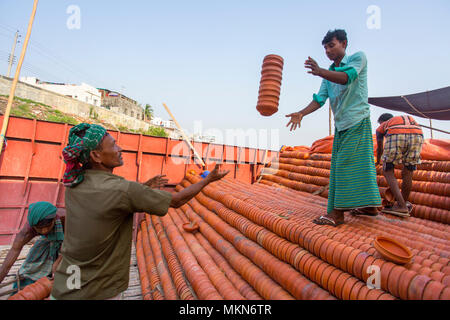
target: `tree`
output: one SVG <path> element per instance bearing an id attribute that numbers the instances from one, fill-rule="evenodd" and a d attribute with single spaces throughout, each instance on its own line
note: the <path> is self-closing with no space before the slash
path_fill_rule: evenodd
<path id="1" fill-rule="evenodd" d="M 154 113 L 153 107 L 151 105 L 147 104 L 145 106 L 144 112 L 146 120 L 150 121 L 153 117 Z"/>

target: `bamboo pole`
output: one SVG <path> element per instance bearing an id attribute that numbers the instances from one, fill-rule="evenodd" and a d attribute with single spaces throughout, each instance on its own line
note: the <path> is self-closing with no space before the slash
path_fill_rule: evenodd
<path id="1" fill-rule="evenodd" d="M 18 63 L 13 81 L 11 87 L 10 91 L 7 105 L 4 116 L 2 128 L 0 135 L 0 155 L 1 155 L 5 137 L 9 121 L 10 112 L 14 98 L 17 84 L 21 69 L 24 59 L 30 37 L 38 3 L 38 0 L 34 0 L 33 10 L 30 17 L 26 36 L 23 45 L 20 58 Z"/>
<path id="2" fill-rule="evenodd" d="M 205 170 L 206 166 L 204 162 L 200 156 L 198 154 L 195 149 L 190 142 L 188 138 L 185 134 L 181 127 L 173 115 L 168 107 L 164 102 L 163 105 L 166 110 L 180 131 L 184 140 L 189 146 L 198 160 L 199 160 L 202 165 L 202 166 Z"/>

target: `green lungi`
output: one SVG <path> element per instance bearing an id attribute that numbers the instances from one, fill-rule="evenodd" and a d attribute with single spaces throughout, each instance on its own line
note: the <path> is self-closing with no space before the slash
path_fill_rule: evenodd
<path id="1" fill-rule="evenodd" d="M 381 206 L 381 199 L 377 183 L 374 159 L 374 153 L 372 133 L 370 118 L 368 117 L 363 120 L 351 128 L 341 131 L 335 130 L 335 134 L 333 143 L 328 201 L 327 212 L 330 213 L 333 209 L 344 210 L 366 207 L 377 207 Z"/>

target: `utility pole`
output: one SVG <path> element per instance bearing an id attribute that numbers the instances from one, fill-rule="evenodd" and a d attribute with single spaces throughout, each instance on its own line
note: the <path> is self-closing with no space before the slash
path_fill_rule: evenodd
<path id="1" fill-rule="evenodd" d="M 17 30 L 15 36 L 15 37 L 11 53 L 9 59 L 9 64 L 8 68 L 7 77 L 10 77 L 10 74 L 14 59 L 15 59 L 15 57 L 14 55 L 17 42 L 19 35 Z"/>

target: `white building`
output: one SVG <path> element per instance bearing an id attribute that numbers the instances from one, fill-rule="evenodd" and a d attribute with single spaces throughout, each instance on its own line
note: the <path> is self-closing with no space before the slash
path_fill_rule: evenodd
<path id="1" fill-rule="evenodd" d="M 80 85 L 48 82 L 41 81 L 35 77 L 21 77 L 20 81 L 31 85 L 63 95 L 70 97 L 89 104 L 100 107 L 101 105 L 101 95 L 100 91 L 96 88 L 85 83 L 83 83 Z"/>

